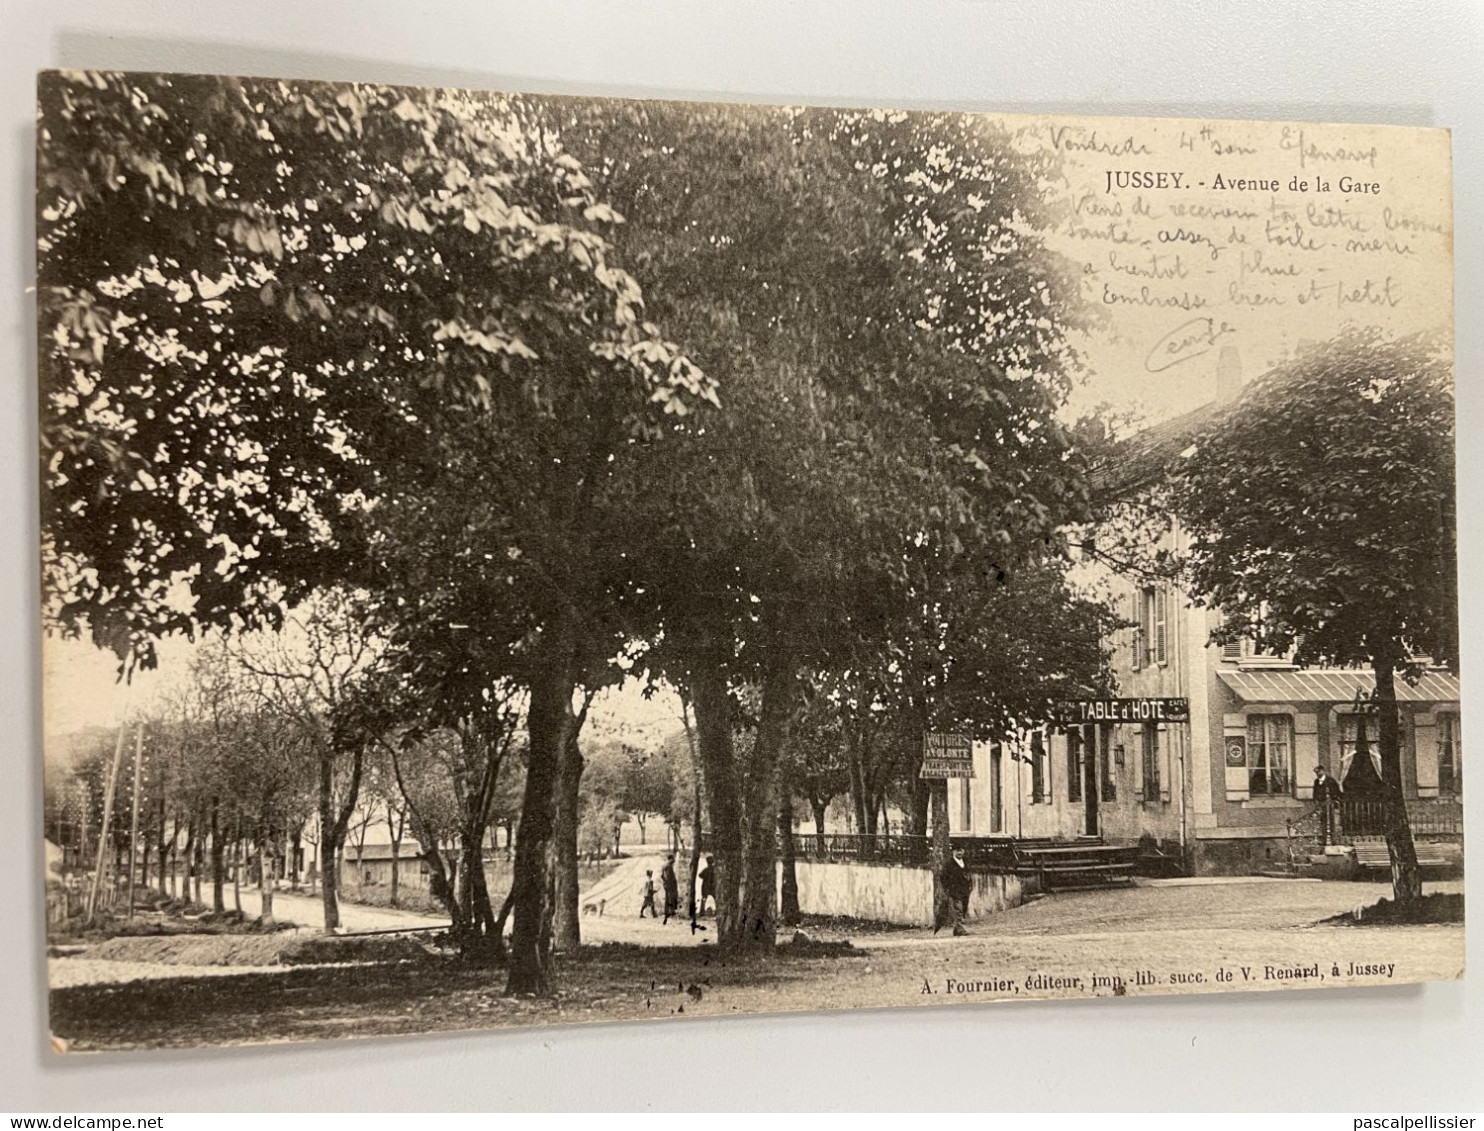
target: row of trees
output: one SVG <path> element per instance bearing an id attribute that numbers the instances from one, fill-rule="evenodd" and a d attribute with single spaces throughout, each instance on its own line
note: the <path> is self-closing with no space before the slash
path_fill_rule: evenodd
<path id="1" fill-rule="evenodd" d="M 1079 320 L 1074 283 L 1044 246 L 1046 165 L 985 124 L 965 118 L 584 102 L 227 80 L 68 74 L 43 83 L 40 228 L 47 548 L 55 622 L 116 651 L 125 667 L 153 663 L 153 640 L 170 632 L 281 626 L 290 607 L 333 586 L 354 594 L 358 623 L 381 647 L 352 700 L 325 704 L 317 804 L 332 859 L 367 748 L 452 733 L 471 838 L 519 726 L 526 766 L 511 904 L 510 990 L 545 990 L 553 941 L 575 940 L 580 734 L 593 694 L 639 671 L 680 688 L 694 711 L 696 748 L 715 847 L 721 946 L 740 950 L 773 944 L 775 835 L 792 718 L 813 698 L 840 704 L 867 732 L 889 713 L 910 733 L 951 722 L 989 735 L 1098 674 L 1098 613 L 1066 596 L 1058 531 L 1088 510 L 1072 439 L 1056 414 L 1072 363 L 1065 333 Z M 498 948 L 487 895 L 472 891 L 470 917 Z M 1027 644 L 1013 624 L 1041 623 L 1045 639 Z"/>
<path id="2" fill-rule="evenodd" d="M 86 73 L 42 80 L 39 216 L 44 540 L 51 622 L 115 652 L 124 675 L 155 662 L 154 641 L 173 633 L 316 632 L 343 613 L 361 647 L 335 687 L 291 655 L 243 661 L 314 716 L 315 800 L 328 859 L 337 855 L 372 751 L 387 755 L 420 841 L 432 811 L 403 754 L 431 743 L 466 863 L 477 850 L 511 759 L 523 764 L 507 986 L 514 993 L 549 989 L 551 953 L 578 941 L 577 873 L 585 773 L 604 774 L 580 740 L 594 696 L 629 679 L 675 687 L 694 716 L 686 751 L 715 850 L 719 945 L 732 952 L 774 945 L 776 831 L 798 795 L 814 800 L 842 772 L 859 828 L 872 829 L 893 782 L 910 784 L 915 829 L 925 830 L 929 800 L 914 766 L 924 730 L 958 728 L 988 740 L 1045 717 L 1051 701 L 1104 690 L 1110 612 L 1069 586 L 1064 530 L 1094 518 L 1084 472 L 1092 431 L 1069 428 L 1059 413 L 1078 363 L 1069 341 L 1086 322 L 1074 277 L 1046 245 L 1053 158 L 966 116 L 605 102 L 228 79 Z M 454 895 L 470 945 L 500 953 L 504 917 L 468 863 L 437 882 Z"/>
<path id="3" fill-rule="evenodd" d="M 327 928 L 339 927 L 340 866 L 348 858 L 358 861 L 369 834 L 380 827 L 396 853 L 413 832 L 423 861 L 437 877 L 454 878 L 467 860 L 460 854 L 460 777 L 448 769 L 448 734 L 406 736 L 397 746 L 344 732 L 344 721 L 376 652 L 345 607 L 323 600 L 291 616 L 281 631 L 214 641 L 198 651 L 189 670 L 149 712 L 118 733 L 137 729 L 140 746 L 138 792 L 118 765 L 113 734 L 96 729 L 73 737 L 68 771 L 54 779 L 64 794 L 48 804 L 70 826 L 58 842 L 82 851 L 103 832 L 102 805 L 113 775 L 121 812 L 139 810 L 139 840 L 133 845 L 127 823 L 115 819 L 108 834 L 114 859 L 127 869 L 132 858 L 142 885 L 149 886 L 151 873 L 162 892 L 190 897 L 192 880 L 208 879 L 214 910 L 224 911 L 224 877 L 248 871 L 262 889 L 264 919 L 272 920 L 274 880 L 285 877 L 296 884 L 317 868 Z M 509 825 L 519 816 L 511 785 L 519 782 L 520 763 L 515 760 L 490 802 L 488 823 Z M 435 883 L 433 887 L 457 922 L 462 905 Z M 399 897 L 396 868 L 390 898 Z"/>

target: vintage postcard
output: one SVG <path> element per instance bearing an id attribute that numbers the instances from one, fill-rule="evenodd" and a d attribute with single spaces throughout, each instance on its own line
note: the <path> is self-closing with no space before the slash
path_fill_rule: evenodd
<path id="1" fill-rule="evenodd" d="M 1312 123 L 1075 118 L 617 100 L 189 75 L 53 72 L 39 77 L 37 260 L 45 692 L 45 850 L 52 1046 L 63 1051 L 202 1046 L 775 1011 L 1385 985 L 1462 976 L 1464 952 L 1449 134 L 1440 130 Z"/>

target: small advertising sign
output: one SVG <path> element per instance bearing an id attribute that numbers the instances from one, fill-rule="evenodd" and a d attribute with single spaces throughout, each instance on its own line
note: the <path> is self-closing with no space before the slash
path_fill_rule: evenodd
<path id="1" fill-rule="evenodd" d="M 1080 725 L 1090 723 L 1142 723 L 1189 722 L 1189 700 L 1185 698 L 1164 698 L 1138 697 L 1077 700 L 1064 701 L 1057 705 L 1054 721 L 1064 725 Z"/>
<path id="2" fill-rule="evenodd" d="M 927 732 L 924 737 L 923 763 L 919 776 L 923 779 L 944 779 L 973 778 L 972 742 L 969 736 L 955 733 Z"/>

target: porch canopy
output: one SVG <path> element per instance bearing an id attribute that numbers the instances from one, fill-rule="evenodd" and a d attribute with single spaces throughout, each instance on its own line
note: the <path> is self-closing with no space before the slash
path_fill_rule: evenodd
<path id="1" fill-rule="evenodd" d="M 1372 674 L 1364 671 L 1248 670 L 1219 670 L 1218 677 L 1244 701 L 1255 703 L 1328 702 L 1354 702 L 1358 692 L 1368 696 L 1374 691 L 1375 680 Z M 1460 685 L 1457 677 L 1444 672 L 1427 671 L 1415 686 L 1398 677 L 1395 681 L 1397 702 L 1455 702 L 1460 700 Z"/>

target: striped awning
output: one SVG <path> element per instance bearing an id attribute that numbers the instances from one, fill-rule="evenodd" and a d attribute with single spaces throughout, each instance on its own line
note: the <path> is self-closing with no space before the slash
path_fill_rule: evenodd
<path id="1" fill-rule="evenodd" d="M 1256 703 L 1311 702 L 1349 702 L 1355 700 L 1358 692 L 1367 695 L 1374 691 L 1375 681 L 1370 673 L 1361 671 L 1269 670 L 1218 670 L 1218 677 L 1244 701 Z M 1455 702 L 1460 700 L 1459 679 L 1451 674 L 1428 671 L 1414 687 L 1398 676 L 1394 682 L 1398 702 Z"/>

